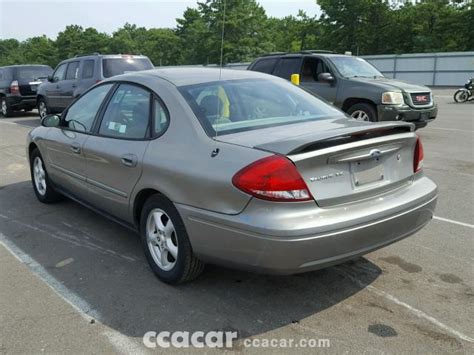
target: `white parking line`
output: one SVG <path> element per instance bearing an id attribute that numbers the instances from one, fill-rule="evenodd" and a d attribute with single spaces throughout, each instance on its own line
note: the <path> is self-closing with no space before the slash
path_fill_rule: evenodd
<path id="1" fill-rule="evenodd" d="M 394 296 L 386 292 L 371 285 L 367 285 L 361 282 L 360 280 L 353 276 L 348 272 L 339 268 L 343 275 L 349 278 L 361 288 L 365 288 L 371 292 L 392 302 L 400 306 L 405 308 L 413 314 L 419 318 L 421 318 L 427 321 L 453 335 L 465 341 L 469 342 L 474 343 L 474 339 L 454 329 L 422 311 L 418 309 L 413 307 L 406 303 L 400 300 Z"/>
<path id="2" fill-rule="evenodd" d="M 49 287 L 57 295 L 72 307 L 76 311 L 88 322 L 94 319 L 100 321 L 100 316 L 89 303 L 81 298 L 71 291 L 55 278 L 32 258 L 17 247 L 11 242 L 8 239 L 4 234 L 0 233 L 0 244 L 12 255 L 18 260 L 29 267 L 31 271 Z M 112 346 L 116 349 L 118 353 L 125 354 L 145 354 L 144 348 L 119 332 L 109 329 L 101 331 L 101 334 L 106 337 Z M 104 327 L 108 327 L 104 323 Z"/>
<path id="3" fill-rule="evenodd" d="M 454 224 L 470 228 L 474 229 L 474 225 L 466 223 L 453 220 L 436 216 L 432 217 L 437 220 Z"/>

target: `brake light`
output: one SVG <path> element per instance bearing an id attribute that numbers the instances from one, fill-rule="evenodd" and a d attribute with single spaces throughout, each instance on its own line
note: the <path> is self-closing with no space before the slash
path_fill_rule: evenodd
<path id="1" fill-rule="evenodd" d="M 266 158 L 261 159 L 245 167 L 235 174 L 232 180 L 233 184 L 239 189 L 255 197 L 266 200 L 286 202 L 297 201 L 307 201 L 313 199 L 305 183 L 292 162 L 281 156 L 274 155 Z"/>
<path id="2" fill-rule="evenodd" d="M 14 80 L 16 81 L 12 81 L 10 87 L 10 93 L 16 95 L 20 94 L 20 91 L 18 81 Z"/>
<path id="3" fill-rule="evenodd" d="M 414 160 L 413 165 L 414 173 L 419 172 L 423 167 L 424 153 L 423 146 L 421 140 L 421 139 L 418 135 L 415 148 L 414 155 Z"/>

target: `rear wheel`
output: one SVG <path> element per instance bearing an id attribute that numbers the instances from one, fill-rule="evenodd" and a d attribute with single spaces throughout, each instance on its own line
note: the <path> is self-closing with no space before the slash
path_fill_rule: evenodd
<path id="1" fill-rule="evenodd" d="M 38 111 L 40 118 L 44 118 L 47 115 L 51 113 L 50 109 L 48 107 L 45 99 L 44 98 L 40 98 L 38 101 Z"/>
<path id="2" fill-rule="evenodd" d="M 459 103 L 466 102 L 469 98 L 469 93 L 467 90 L 463 89 L 460 89 L 455 92 L 454 97 L 455 102 Z"/>
<path id="3" fill-rule="evenodd" d="M 357 120 L 362 121 L 367 121 L 376 122 L 377 120 L 377 114 L 375 109 L 372 104 L 364 103 L 357 103 L 350 107 L 347 112 L 351 117 Z"/>
<path id="4" fill-rule="evenodd" d="M 59 201 L 62 197 L 54 188 L 50 180 L 42 157 L 38 149 L 36 147 L 31 154 L 30 159 L 30 163 L 31 177 L 34 191 L 39 201 L 43 203 L 53 203 Z"/>
<path id="5" fill-rule="evenodd" d="M 140 228 L 142 245 L 148 262 L 155 275 L 161 280 L 167 283 L 176 284 L 192 280 L 198 276 L 204 269 L 204 263 L 195 257 L 183 222 L 173 203 L 161 195 L 157 194 L 150 197 L 146 202 L 142 210 L 140 222 Z"/>
<path id="6" fill-rule="evenodd" d="M 13 110 L 8 103 L 8 102 L 5 97 L 0 97 L 0 116 L 5 117 L 9 117 L 13 114 Z"/>

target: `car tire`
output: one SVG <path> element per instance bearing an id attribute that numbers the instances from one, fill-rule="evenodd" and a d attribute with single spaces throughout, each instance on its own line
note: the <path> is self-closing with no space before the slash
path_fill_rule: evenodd
<path id="1" fill-rule="evenodd" d="M 469 97 L 469 91 L 465 89 L 460 89 L 456 91 L 453 97 L 454 101 L 457 103 L 462 103 L 468 101 Z"/>
<path id="2" fill-rule="evenodd" d="M 378 121 L 377 114 L 376 110 L 375 110 L 374 106 L 368 103 L 357 103 L 350 107 L 347 111 L 348 114 L 353 118 L 360 121 L 367 121 L 374 122 Z"/>
<path id="3" fill-rule="evenodd" d="M 150 197 L 143 206 L 140 219 L 140 231 L 142 246 L 148 262 L 155 275 L 162 281 L 169 284 L 177 284 L 193 280 L 202 273 L 205 264 L 194 256 L 185 226 L 178 212 L 173 203 L 161 194 L 155 194 Z"/>
<path id="4" fill-rule="evenodd" d="M 13 110 L 10 105 L 9 105 L 7 100 L 6 97 L 0 97 L 0 117 L 11 117 L 13 113 Z"/>
<path id="5" fill-rule="evenodd" d="M 35 194 L 40 202 L 47 204 L 54 203 L 60 201 L 62 197 L 55 189 L 51 182 L 45 166 L 44 161 L 38 149 L 36 147 L 32 152 L 30 156 L 30 166 L 31 178 Z"/>
<path id="6" fill-rule="evenodd" d="M 42 98 L 39 98 L 37 106 L 38 112 L 39 115 L 41 119 L 45 117 L 47 115 L 51 113 L 51 111 L 47 104 L 46 100 L 45 99 L 41 97 Z"/>

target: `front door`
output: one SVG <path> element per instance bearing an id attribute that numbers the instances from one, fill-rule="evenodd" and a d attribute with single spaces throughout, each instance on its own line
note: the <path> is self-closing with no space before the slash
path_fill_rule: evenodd
<path id="1" fill-rule="evenodd" d="M 53 80 L 50 82 L 43 84 L 46 86 L 45 91 L 49 107 L 56 111 L 61 105 L 61 84 L 64 80 L 66 75 L 67 63 L 65 63 L 58 66 L 52 76 Z"/>
<path id="2" fill-rule="evenodd" d="M 86 168 L 86 163 L 84 151 L 84 147 L 87 140 L 91 138 L 90 134 L 96 117 L 102 102 L 113 84 L 106 84 L 98 87 L 92 90 L 82 97 L 63 114 L 61 126 L 50 130 L 47 137 L 47 154 L 49 166 L 49 171 L 52 179 L 57 185 L 78 198 L 83 199 L 87 199 Z"/>
<path id="3" fill-rule="evenodd" d="M 86 159 L 86 173 L 89 189 L 91 203 L 102 210 L 123 220 L 129 220 L 128 208 L 132 192 L 142 173 L 142 160 L 150 141 L 150 107 L 151 93 L 143 88 L 130 84 L 121 84 L 110 99 L 100 124 L 97 136 L 90 137 L 87 141 L 84 148 Z"/>
<path id="4" fill-rule="evenodd" d="M 319 74 L 326 73 L 332 74 L 334 78 L 335 78 L 329 67 L 322 58 L 312 57 L 306 57 L 303 63 L 301 77 L 301 85 L 305 88 L 317 95 L 330 102 L 334 104 L 336 100 L 337 94 L 337 82 L 335 81 L 331 82 L 319 81 Z"/>
<path id="5" fill-rule="evenodd" d="M 61 83 L 60 102 L 60 106 L 63 110 L 72 103 L 74 99 L 74 93 L 77 86 L 77 82 L 79 70 L 79 61 L 75 61 L 68 63 L 65 78 Z"/>

